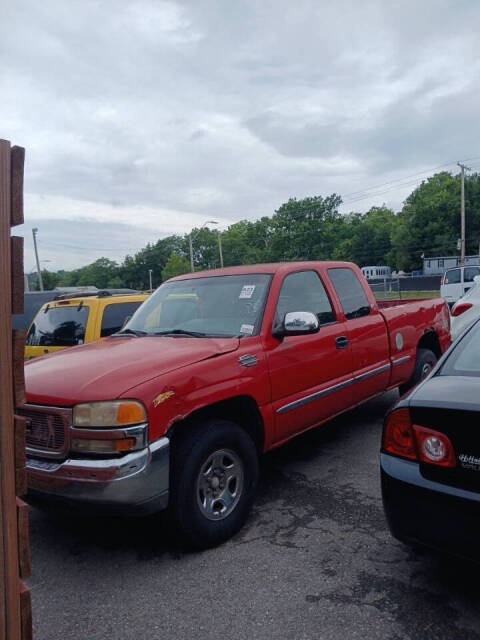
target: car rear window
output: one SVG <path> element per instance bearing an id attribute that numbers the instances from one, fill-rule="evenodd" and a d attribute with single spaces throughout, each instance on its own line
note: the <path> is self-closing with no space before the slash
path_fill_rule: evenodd
<path id="1" fill-rule="evenodd" d="M 63 307 L 48 307 L 44 310 L 40 310 L 36 316 L 29 330 L 26 341 L 26 344 L 30 346 L 60 346 L 65 347 L 83 344 L 85 337 L 85 332 L 89 311 L 88 307 L 82 306 L 65 306 Z"/>
<path id="2" fill-rule="evenodd" d="M 478 321 L 471 330 L 470 329 L 453 350 L 440 370 L 439 375 L 480 377 L 480 324 Z"/>

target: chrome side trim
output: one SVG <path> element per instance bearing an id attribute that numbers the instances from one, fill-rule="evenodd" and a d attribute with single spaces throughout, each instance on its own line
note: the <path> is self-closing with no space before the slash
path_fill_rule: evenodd
<path id="1" fill-rule="evenodd" d="M 383 365 L 365 373 L 359 375 L 354 378 L 355 382 L 360 382 L 375 376 L 388 370 L 390 370 L 390 364 L 385 364 L 387 365 Z"/>
<path id="2" fill-rule="evenodd" d="M 402 364 L 403 364 L 411 359 L 411 355 L 407 355 L 392 361 L 392 366 L 398 366 Z"/>
<path id="3" fill-rule="evenodd" d="M 300 407 L 336 392 L 347 387 L 389 370 L 391 365 L 388 363 L 370 371 L 327 388 L 323 390 L 309 395 L 279 408 L 276 413 L 281 414 L 294 410 Z"/>
<path id="4" fill-rule="evenodd" d="M 241 356 L 237 359 L 242 366 L 249 367 L 257 365 L 258 363 L 257 357 L 254 355 L 248 354 L 246 354 Z"/>
<path id="5" fill-rule="evenodd" d="M 282 414 L 296 409 L 307 404 L 336 392 L 347 387 L 355 383 L 354 377 L 350 379 L 327 388 L 321 391 L 317 392 L 293 402 L 283 406 L 277 409 L 277 414 Z"/>

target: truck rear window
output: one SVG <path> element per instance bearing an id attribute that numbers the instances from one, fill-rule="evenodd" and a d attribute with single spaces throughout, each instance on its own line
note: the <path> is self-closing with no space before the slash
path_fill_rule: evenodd
<path id="1" fill-rule="evenodd" d="M 86 306 L 65 306 L 63 307 L 52 307 L 45 310 L 40 310 L 33 322 L 27 335 L 26 344 L 30 346 L 73 346 L 84 343 L 85 333 L 89 310 Z"/>

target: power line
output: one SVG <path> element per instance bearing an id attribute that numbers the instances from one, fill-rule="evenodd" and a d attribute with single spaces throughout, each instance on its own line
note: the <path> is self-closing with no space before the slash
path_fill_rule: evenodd
<path id="1" fill-rule="evenodd" d="M 455 160 L 451 162 L 445 163 L 417 173 L 409 175 L 383 183 L 346 194 L 342 196 L 344 203 L 353 202 L 383 194 L 396 189 L 411 185 L 420 180 L 418 177 L 449 166 L 457 164 Z M 367 191 L 374 191 L 388 185 L 395 185 L 390 188 L 377 193 L 368 194 Z M 417 180 L 398 185 L 395 184 L 401 182 L 408 180 L 411 178 L 417 178 Z M 465 161 L 472 160 L 479 160 L 480 156 L 466 159 Z M 350 200 L 344 200 L 350 198 Z"/>

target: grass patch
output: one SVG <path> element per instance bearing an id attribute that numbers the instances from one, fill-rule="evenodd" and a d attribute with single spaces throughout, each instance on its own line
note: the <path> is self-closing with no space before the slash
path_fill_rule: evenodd
<path id="1" fill-rule="evenodd" d="M 399 291 L 386 292 L 386 298 L 383 291 L 374 291 L 375 298 L 378 300 L 391 299 L 406 299 L 427 298 L 431 298 L 440 297 L 440 291 L 407 291 L 397 292 Z"/>

